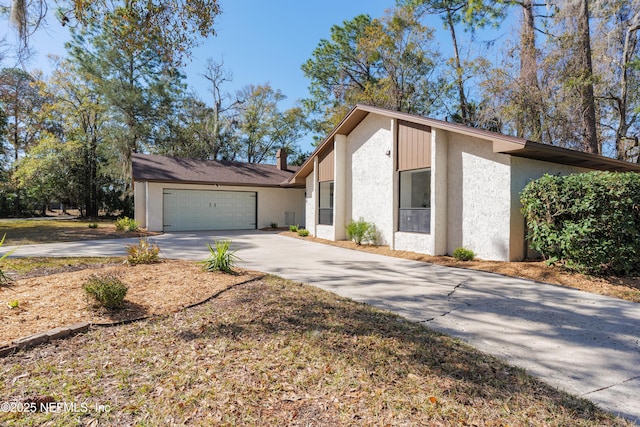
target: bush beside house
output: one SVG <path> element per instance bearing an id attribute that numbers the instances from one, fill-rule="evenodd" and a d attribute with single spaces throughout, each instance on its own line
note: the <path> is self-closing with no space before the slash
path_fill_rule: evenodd
<path id="1" fill-rule="evenodd" d="M 529 228 L 529 239 L 531 247 L 542 254 L 547 260 L 564 262 L 569 268 L 593 274 L 640 275 L 640 174 L 629 172 L 625 173 L 607 172 L 589 172 L 564 176 L 547 175 L 529 183 L 521 193 L 523 212 Z"/>

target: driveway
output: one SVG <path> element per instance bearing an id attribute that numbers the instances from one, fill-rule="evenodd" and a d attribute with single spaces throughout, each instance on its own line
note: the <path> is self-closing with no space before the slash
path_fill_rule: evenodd
<path id="1" fill-rule="evenodd" d="M 163 257 L 196 260 L 203 260 L 209 253 L 204 243 L 222 239 L 232 240 L 243 267 L 270 273 L 294 280 L 314 285 L 352 299 L 395 312 L 407 318 L 459 338 L 482 350 L 523 368 L 551 385 L 594 401 L 602 408 L 640 423 L 640 304 L 632 303 L 561 287 L 470 270 L 452 268 L 387 257 L 294 239 L 267 232 L 165 233 L 152 239 L 158 243 Z M 135 243 L 137 239 L 118 239 L 18 247 L 13 256 L 91 256 L 124 255 L 124 244 Z"/>

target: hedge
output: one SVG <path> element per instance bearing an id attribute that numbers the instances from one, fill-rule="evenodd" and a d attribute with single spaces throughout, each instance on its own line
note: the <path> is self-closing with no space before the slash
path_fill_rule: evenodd
<path id="1" fill-rule="evenodd" d="M 532 248 L 542 254 L 547 260 L 563 262 L 570 268 L 592 274 L 637 275 L 640 271 L 640 174 L 629 172 L 589 172 L 564 176 L 546 175 L 528 184 L 521 193 L 522 210 L 529 228 L 529 240 Z"/>

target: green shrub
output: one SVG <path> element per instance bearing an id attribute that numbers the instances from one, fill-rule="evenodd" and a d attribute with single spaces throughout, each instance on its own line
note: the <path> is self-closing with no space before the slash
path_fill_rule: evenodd
<path id="1" fill-rule="evenodd" d="M 215 250 L 209 243 L 207 246 L 211 253 L 209 257 L 202 262 L 206 271 L 220 271 L 228 273 L 232 273 L 234 267 L 239 259 L 235 254 L 235 251 L 230 250 L 231 241 L 215 241 Z"/>
<path id="2" fill-rule="evenodd" d="M 364 242 L 368 242 L 373 244 L 377 244 L 379 237 L 379 233 L 374 223 L 366 222 L 361 218 L 357 221 L 351 221 L 346 227 L 347 239 L 354 241 L 356 245 L 360 245 Z"/>
<path id="3" fill-rule="evenodd" d="M 115 226 L 117 231 L 128 231 L 132 232 L 134 231 L 138 231 L 139 227 L 137 223 L 134 219 L 129 218 L 125 216 L 126 217 L 118 218 L 115 222 Z"/>
<path id="4" fill-rule="evenodd" d="M 82 286 L 88 298 L 94 299 L 97 305 L 109 309 L 116 309 L 121 308 L 124 304 L 124 299 L 128 290 L 127 285 L 123 283 L 120 279 L 113 275 L 107 274 L 102 275 L 94 275 Z"/>
<path id="5" fill-rule="evenodd" d="M 140 238 L 138 244 L 132 245 L 127 245 L 126 249 L 127 255 L 126 262 L 131 265 L 142 264 L 146 264 L 158 262 L 160 249 L 158 245 L 154 243 L 150 243 L 147 239 Z"/>
<path id="6" fill-rule="evenodd" d="M 92 229 L 96 229 L 98 228 L 98 224 L 96 223 L 90 223 L 88 226 L 88 228 Z"/>
<path id="7" fill-rule="evenodd" d="M 277 229 L 278 227 L 278 223 L 276 222 L 272 222 L 271 221 L 270 226 L 273 229 Z"/>
<path id="8" fill-rule="evenodd" d="M 568 268 L 592 274 L 632 275 L 640 273 L 640 173 L 590 172 L 565 176 L 546 175 L 535 181 L 530 182 L 521 193 L 521 201 L 529 232 L 528 236 L 531 247 L 543 255 L 545 259 L 563 263 Z"/>
<path id="9" fill-rule="evenodd" d="M 310 235 L 309 230 L 305 229 L 298 229 L 297 232 L 298 235 L 302 237 L 306 237 Z"/>
<path id="10" fill-rule="evenodd" d="M 12 281 L 12 279 L 8 276 L 6 274 L 2 268 L 2 265 L 0 264 L 0 280 L 0 285 L 6 284 Z M 0 262 L 1 264 L 4 259 L 5 259 L 12 254 L 14 250 L 12 250 L 0 256 Z M 0 241 L 0 249 L 3 245 L 6 237 L 5 233 Z"/>
<path id="11" fill-rule="evenodd" d="M 290 225 L 289 227 L 289 231 L 293 232 L 297 232 L 299 228 L 297 225 Z"/>
<path id="12" fill-rule="evenodd" d="M 460 248 L 456 248 L 453 252 L 452 255 L 456 260 L 461 261 L 470 261 L 474 259 L 475 258 L 475 254 L 472 250 L 462 247 L 458 247 Z"/>

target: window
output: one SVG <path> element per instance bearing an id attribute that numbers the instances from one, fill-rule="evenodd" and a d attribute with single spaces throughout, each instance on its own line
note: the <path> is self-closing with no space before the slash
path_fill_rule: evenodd
<path id="1" fill-rule="evenodd" d="M 408 170 L 400 172 L 399 186 L 400 201 L 399 208 L 399 222 L 398 227 L 399 231 L 415 232 L 422 233 L 430 233 L 431 195 L 431 170 L 429 168 L 425 169 Z"/>
<path id="2" fill-rule="evenodd" d="M 319 183 L 319 219 L 318 223 L 325 225 L 333 225 L 334 181 L 325 181 Z"/>

